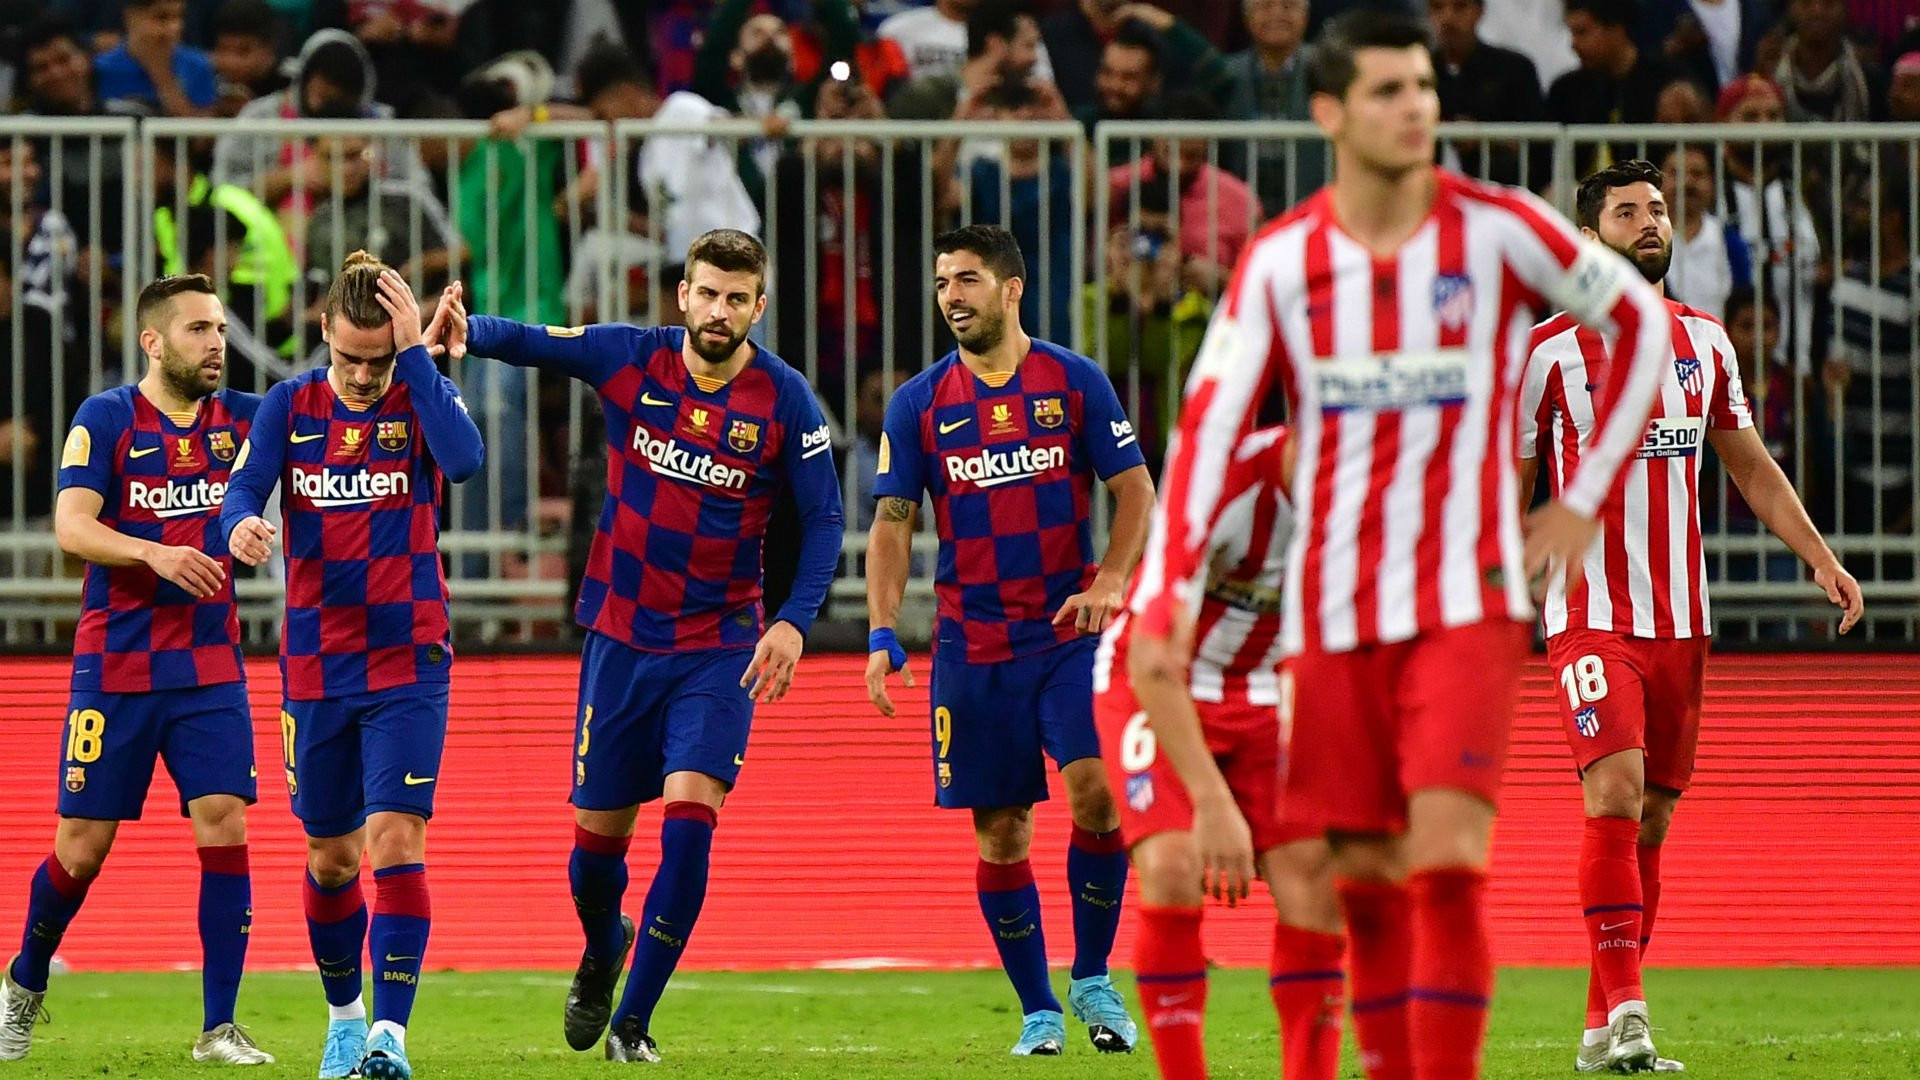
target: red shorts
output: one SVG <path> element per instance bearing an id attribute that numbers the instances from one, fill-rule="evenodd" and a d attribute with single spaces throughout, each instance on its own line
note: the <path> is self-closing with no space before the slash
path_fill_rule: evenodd
<path id="1" fill-rule="evenodd" d="M 1405 829 L 1408 794 L 1428 788 L 1458 789 L 1497 803 L 1521 669 L 1532 636 L 1527 624 L 1498 620 L 1426 633 L 1408 641 L 1364 646 L 1342 653 L 1307 652 L 1292 658 L 1292 739 L 1286 813 L 1333 832 L 1398 833 Z"/>
<path id="2" fill-rule="evenodd" d="M 1123 834 L 1130 845 L 1160 832 L 1191 830 L 1193 811 L 1191 799 L 1171 763 L 1158 753 L 1152 731 L 1127 681 L 1117 678 L 1095 698 L 1095 717 L 1110 785 L 1119 804 Z M 1290 842 L 1320 836 L 1319 829 L 1281 818 L 1279 803 L 1284 765 L 1277 708 L 1251 704 L 1243 698 L 1220 703 L 1196 702 L 1206 741 L 1250 829 L 1256 854 Z"/>
<path id="3" fill-rule="evenodd" d="M 1631 748 L 1644 751 L 1646 784 L 1678 792 L 1688 789 L 1696 755 L 1704 682 L 1704 669 L 1710 638 L 1647 639 L 1609 632 L 1574 628 L 1547 639 L 1548 657 L 1556 684 L 1558 707 L 1576 763 L 1582 772 L 1600 759 Z"/>

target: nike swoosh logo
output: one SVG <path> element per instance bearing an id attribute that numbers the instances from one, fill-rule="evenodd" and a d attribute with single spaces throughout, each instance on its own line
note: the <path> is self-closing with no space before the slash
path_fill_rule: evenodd
<path id="1" fill-rule="evenodd" d="M 1192 997 L 1191 993 L 1171 996 L 1160 996 L 1157 1003 L 1159 1007 L 1166 1008 L 1178 1005 L 1187 1001 Z"/>
<path id="2" fill-rule="evenodd" d="M 664 919 L 664 917 L 656 916 L 655 921 L 658 925 L 672 929 L 676 928 L 680 925 Z"/>
<path id="3" fill-rule="evenodd" d="M 320 966 L 335 967 L 345 964 L 357 958 L 350 955 L 330 960 L 326 959 L 322 959 L 318 962 Z"/>
<path id="4" fill-rule="evenodd" d="M 734 764 L 737 766 L 744 766 L 744 754 L 736 754 L 734 757 Z"/>
<path id="5" fill-rule="evenodd" d="M 426 784 L 434 782 L 437 777 L 416 777 L 409 771 L 403 778 L 403 782 L 409 786 L 414 786 Z"/>
<path id="6" fill-rule="evenodd" d="M 667 400 L 663 400 L 655 398 L 649 393 L 643 393 L 641 400 L 642 405 L 655 406 L 671 406 L 674 402 Z"/>
<path id="7" fill-rule="evenodd" d="M 1604 932 L 1609 931 L 1625 927 L 1630 925 L 1630 920 L 1612 924 L 1604 924 L 1599 928 Z"/>
<path id="8" fill-rule="evenodd" d="M 1090 882 L 1083 884 L 1083 888 L 1093 891 L 1104 891 L 1110 888 Z"/>
<path id="9" fill-rule="evenodd" d="M 1008 925 L 1019 922 L 1027 918 L 1029 912 L 1025 910 L 1012 917 L 1006 918 L 1000 918 L 996 921 L 1002 925 Z"/>
<path id="10" fill-rule="evenodd" d="M 296 444 L 300 444 L 316 440 L 325 438 L 325 433 L 307 434 L 308 435 L 292 434 L 289 437 L 289 442 Z"/>
<path id="11" fill-rule="evenodd" d="M 385 954 L 385 961 L 389 963 L 397 963 L 421 959 L 418 955 L 408 956 L 395 956 L 391 954 Z"/>
<path id="12" fill-rule="evenodd" d="M 951 423 L 942 423 L 938 425 L 938 430 L 939 434 L 944 435 L 952 432 L 967 424 L 972 422 L 972 418 L 967 418 Z"/>
<path id="13" fill-rule="evenodd" d="M 159 451 L 161 447 L 149 447 L 142 449 L 130 449 L 128 452 L 128 458 L 139 458 Z"/>

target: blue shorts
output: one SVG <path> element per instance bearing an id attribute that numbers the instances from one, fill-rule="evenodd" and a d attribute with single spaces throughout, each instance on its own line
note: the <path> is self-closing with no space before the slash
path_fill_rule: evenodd
<path id="1" fill-rule="evenodd" d="M 217 685 L 140 693 L 73 692 L 63 736 L 58 813 L 65 817 L 107 820 L 138 820 L 153 776 L 156 756 L 163 759 L 180 795 L 183 817 L 189 802 L 207 795 L 232 794 L 252 803 L 257 800 L 253 737 L 245 682 L 237 681 Z"/>
<path id="2" fill-rule="evenodd" d="M 944 808 L 987 808 L 1030 805 L 1049 799 L 1044 752 L 1060 767 L 1084 758 L 1099 758 L 1100 748 L 1093 713 L 1092 672 L 1098 639 L 1089 635 L 1028 657 L 998 663 L 978 664 L 935 658 L 931 690 L 933 750 L 937 805 Z"/>
<path id="3" fill-rule="evenodd" d="M 572 805 L 586 810 L 617 810 L 661 798 L 666 775 L 682 771 L 700 772 L 732 787 L 744 762 L 754 702 L 740 684 L 753 654 L 749 649 L 713 649 L 676 653 L 648 653 L 590 631 L 583 651 L 575 736 Z"/>
<path id="4" fill-rule="evenodd" d="M 324 700 L 284 701 L 281 719 L 287 781 L 293 811 L 311 837 L 341 836 L 358 830 L 372 812 L 401 812 L 431 819 L 448 719 L 448 685 L 423 683 Z"/>

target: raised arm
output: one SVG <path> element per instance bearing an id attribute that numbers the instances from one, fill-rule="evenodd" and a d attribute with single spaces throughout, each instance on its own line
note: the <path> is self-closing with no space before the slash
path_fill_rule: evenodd
<path id="1" fill-rule="evenodd" d="M 476 474 L 484 458 L 484 445 L 479 431 L 452 381 L 439 373 L 425 345 L 420 310 L 404 277 L 390 268 L 381 272 L 377 299 L 390 318 L 396 353 L 395 378 L 409 389 L 411 400 L 430 453 L 447 478 L 458 484 Z"/>
<path id="2" fill-rule="evenodd" d="M 644 329 L 624 324 L 599 324 L 581 327 L 560 327 L 528 324 L 497 317 L 469 314 L 464 307 L 464 286 L 457 281 L 446 288 L 440 305 L 426 331 L 426 342 L 431 348 L 443 347 L 456 359 L 471 353 L 515 365 L 558 371 L 597 388 L 619 369 L 647 348 Z"/>

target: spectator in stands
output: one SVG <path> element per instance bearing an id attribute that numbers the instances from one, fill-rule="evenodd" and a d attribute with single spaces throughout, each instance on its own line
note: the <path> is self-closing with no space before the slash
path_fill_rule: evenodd
<path id="1" fill-rule="evenodd" d="M 932 5 L 902 11 L 881 23 L 878 32 L 880 38 L 894 42 L 906 57 L 911 79 L 917 81 L 933 76 L 957 76 L 969 58 L 968 19 L 981 0 L 936 0 Z M 1045 46 L 1039 45 L 1032 72 L 1042 79 L 1053 80 L 1054 71 Z"/>
<path id="2" fill-rule="evenodd" d="M 1250 48 L 1227 58 L 1227 68 L 1232 81 L 1223 112 L 1227 119 L 1310 122 L 1307 71 L 1313 49 L 1303 44 L 1309 11 L 1308 0 L 1244 0 L 1245 24 L 1253 42 Z M 1318 134 L 1302 139 L 1263 139 L 1253 144 L 1255 169 L 1248 173 L 1242 148 L 1235 146 L 1228 160 L 1244 174 L 1253 176 L 1263 202 L 1277 210 L 1285 208 L 1322 186 L 1328 174 L 1325 142 Z"/>
<path id="3" fill-rule="evenodd" d="M 92 60 L 80 35 L 71 22 L 62 17 L 51 16 L 35 22 L 25 30 L 20 40 L 25 82 L 26 112 L 33 115 L 76 117 L 99 115 L 103 110 L 96 90 Z"/>
<path id="4" fill-rule="evenodd" d="M 1428 13 L 1436 47 L 1434 59 L 1443 120 L 1471 122 L 1538 122 L 1546 116 L 1540 84 L 1532 62 L 1520 53 L 1485 43 L 1479 34 L 1485 12 L 1483 0 L 1429 0 Z M 1507 140 L 1485 144 L 1449 139 L 1442 151 L 1449 166 L 1503 183 L 1518 184 L 1524 179 L 1537 189 L 1547 183 L 1551 174 L 1551 146 L 1541 145 L 1529 155 L 1528 168 L 1521 169 L 1523 146 Z"/>
<path id="5" fill-rule="evenodd" d="M 22 472 L 23 482 L 17 493 L 22 497 L 26 529 L 40 532 L 51 511 L 57 471 L 55 454 L 73 410 L 90 392 L 87 357 L 68 350 L 60 377 L 52 370 L 54 321 L 47 309 L 33 304 L 13 305 L 12 243 L 0 244 L 0 522 L 12 522 L 15 493 L 14 477 L 16 465 Z M 25 568 L 0 560 L 0 568 L 10 575 L 21 575 Z M 20 372 L 21 397 L 14 397 L 15 371 Z M 13 351 L 16 332 L 21 337 L 19 353 Z"/>
<path id="6" fill-rule="evenodd" d="M 779 260 L 770 277 L 770 315 L 776 324 L 775 351 L 814 376 L 814 385 L 831 408 L 844 411 L 845 377 L 859 359 L 873 360 L 890 351 L 902 365 L 921 362 L 926 324 L 933 313 L 923 275 L 893 269 L 922 266 L 923 225 L 929 211 L 917 191 L 925 159 L 918 142 L 824 139 L 790 148 L 778 164 L 774 182 L 781 213 L 772 224 L 777 230 L 771 249 Z M 850 72 L 847 80 L 830 79 L 818 91 L 818 115 L 823 120 L 871 120 L 883 117 L 881 104 L 870 88 Z M 885 198 L 889 163 L 895 191 L 892 200 Z M 808 213 L 808 171 L 813 172 L 812 204 Z M 890 336 L 884 313 L 891 311 Z"/>
<path id="7" fill-rule="evenodd" d="M 1168 88 L 1200 88 L 1218 101 L 1226 99 L 1228 79 L 1223 56 L 1206 37 L 1162 8 L 1146 3 L 1130 3 L 1125 0 L 1079 0 L 1074 4 L 1041 21 L 1044 47 L 1054 64 L 1054 79 L 1069 107 L 1077 114 L 1100 106 L 1106 94 L 1099 84 L 1106 63 L 1105 47 L 1119 35 L 1124 24 L 1138 21 L 1161 37 L 1156 44 L 1160 71 Z"/>
<path id="8" fill-rule="evenodd" d="M 1890 120 L 1902 123 L 1920 122 L 1920 52 L 1911 52 L 1899 58 L 1892 67 L 1888 88 L 1886 116 Z"/>
<path id="9" fill-rule="evenodd" d="M 1636 44 L 1643 52 L 1663 55 L 1689 78 L 1708 88 L 1710 97 L 1740 74 L 1754 70 L 1759 42 L 1772 27 L 1774 21 L 1766 0 L 1642 0 L 1641 10 L 1632 30 Z"/>
<path id="10" fill-rule="evenodd" d="M 857 38 L 857 21 L 847 0 L 816 0 L 812 10 L 826 31 L 826 66 L 810 84 L 800 85 L 794 74 L 793 45 L 786 23 L 772 14 L 750 15 L 754 0 L 723 0 L 716 8 L 696 60 L 693 92 L 731 113 L 763 122 L 770 136 L 749 148 L 755 170 L 763 176 L 771 173 L 782 149 L 779 140 L 787 124 L 812 112 L 820 81 L 826 78 L 833 62 L 851 62 Z"/>
<path id="11" fill-rule="evenodd" d="M 1682 124 L 1705 123 L 1712 119 L 1712 98 L 1692 77 L 1680 77 L 1672 80 L 1660 90 L 1655 107 L 1655 122 L 1661 124 Z"/>
<path id="12" fill-rule="evenodd" d="M 978 0 L 967 17 L 966 60 L 956 74 L 938 74 L 913 80 L 888 102 L 888 114 L 896 119 L 942 120 L 954 117 L 958 109 L 974 96 L 992 86 L 1009 81 L 1026 83 L 1036 79 L 1041 43 L 1038 21 L 1014 0 Z"/>
<path id="13" fill-rule="evenodd" d="M 43 135 L 30 138 L 38 161 L 52 162 L 55 141 L 60 143 L 61 172 L 56 176 L 47 174 L 32 201 L 52 206 L 53 184 L 60 186 L 60 202 L 76 237 L 91 243 L 97 234 L 102 256 L 91 263 L 111 276 L 124 245 L 123 191 L 125 180 L 119 144 L 79 135 L 58 137 Z M 98 115 L 104 110 L 94 90 L 94 71 L 84 43 L 72 23 L 61 17 L 46 17 L 26 27 L 20 39 L 25 79 L 26 113 L 51 117 L 80 117 Z M 94 193 L 98 192 L 99 222 L 93 223 Z M 117 277 L 103 280 L 103 288 L 117 288 Z"/>
<path id="14" fill-rule="evenodd" d="M 1484 0 L 1484 15 L 1479 28 L 1480 36 L 1487 44 L 1508 48 L 1525 55 L 1533 65 L 1542 87 L 1551 86 L 1558 78 L 1576 69 L 1579 62 L 1572 48 L 1570 32 L 1566 24 L 1563 0 Z"/>
<path id="15" fill-rule="evenodd" d="M 485 42 L 463 41 L 460 31 L 463 19 L 476 0 L 349 0 L 347 25 L 366 50 L 385 100 L 401 116 L 413 118 L 449 118 L 457 113 L 453 98 L 461 79 L 486 59 Z"/>
<path id="16" fill-rule="evenodd" d="M 1699 144 L 1684 144 L 1668 152 L 1661 163 L 1663 192 L 1673 224 L 1671 265 L 1665 281 L 1668 295 L 1718 319 L 1723 318 L 1727 296 L 1737 287 L 1748 287 L 1752 279 L 1751 255 L 1741 232 L 1716 215 L 1715 182 L 1712 158 L 1706 146 Z"/>
<path id="17" fill-rule="evenodd" d="M 1102 51 L 1097 84 L 1097 97 L 1092 105 L 1074 109 L 1071 115 L 1082 123 L 1090 139 L 1100 123 L 1108 121 L 1158 119 L 1156 104 L 1163 85 L 1159 38 L 1143 23 L 1129 22 L 1121 25 Z M 1111 139 L 1106 161 L 1098 164 L 1108 168 L 1132 160 L 1139 147 L 1139 139 Z"/>
<path id="18" fill-rule="evenodd" d="M 1735 353 L 1754 424 L 1770 456 L 1790 480 L 1801 474 L 1797 448 L 1805 440 L 1795 421 L 1797 381 L 1790 370 L 1776 362 L 1758 359 L 1777 352 L 1780 330 L 1779 314 L 1770 299 L 1743 285 L 1730 292 L 1725 305 L 1727 335 Z M 1766 535 L 1766 531 L 1736 485 L 1709 482 L 1701 485 L 1702 528 L 1709 533 L 1725 531 L 1736 535 Z M 1799 574 L 1799 560 L 1775 544 L 1765 554 L 1736 553 L 1707 559 L 1709 577 L 1721 581 L 1721 567 L 1725 567 L 1724 581 L 1795 581 Z M 1810 514 L 1828 518 L 1826 500 L 1818 498 L 1811 482 L 1797 484 Z M 1817 410 L 1817 400 L 1811 393 L 1804 398 L 1810 412 Z M 1727 510 L 1722 514 L 1719 500 L 1724 489 Z M 1818 471 L 1806 481 L 1818 480 Z"/>
<path id="19" fill-rule="evenodd" d="M 1788 9 L 1793 31 L 1785 40 L 1783 56 L 1771 74 L 1785 95 L 1787 120 L 1798 122 L 1854 122 L 1883 119 L 1881 104 L 1885 99 L 1884 80 L 1879 70 L 1868 63 L 1854 43 L 1846 38 L 1848 15 L 1844 0 L 1790 0 Z"/>
<path id="20" fill-rule="evenodd" d="M 1327 23 L 1349 12 L 1359 10 L 1374 10 L 1418 18 L 1422 13 L 1423 4 L 1418 0 L 1316 0 L 1308 30 L 1309 38 L 1317 38 Z"/>
<path id="21" fill-rule="evenodd" d="M 321 163 L 326 186 L 314 192 L 317 205 L 314 214 L 304 224 L 305 273 L 312 302 L 308 320 L 317 326 L 327 290 L 349 251 L 370 251 L 407 278 L 418 296 L 436 294 L 449 280 L 457 249 L 446 234 L 444 221 L 424 212 L 421 203 L 407 192 L 384 189 L 375 179 L 382 145 L 361 135 L 315 139 L 308 152 Z"/>
<path id="22" fill-rule="evenodd" d="M 971 222 L 1000 224 L 1010 229 L 1028 254 L 1029 276 L 1021 303 L 1022 325 L 1038 337 L 1069 345 L 1074 284 L 1071 269 L 1074 218 L 1084 204 L 1073 184 L 1068 157 L 1057 141 L 1010 138 L 1002 161 L 985 156 L 974 159 L 962 174 L 970 189 Z M 974 100 L 981 118 L 1010 123 L 1030 123 L 1051 118 L 1059 103 L 1043 98 L 1030 83 L 1003 83 L 982 93 Z"/>
<path id="23" fill-rule="evenodd" d="M 80 318 L 79 299 L 88 293 L 79 287 L 85 269 L 82 250 L 66 216 L 39 199 L 43 177 L 33 142 L 0 138 L 0 245 L 17 248 L 23 255 L 12 271 L 25 305 L 44 311 L 63 349 L 86 349 L 87 340 L 81 330 L 91 328 Z M 16 216 L 16 200 L 22 209 Z"/>
<path id="24" fill-rule="evenodd" d="M 1109 174 L 1111 226 L 1126 221 L 1136 185 L 1143 187 L 1167 177 L 1176 214 L 1174 239 L 1180 256 L 1180 283 L 1209 296 L 1218 296 L 1261 216 L 1261 204 L 1242 180 L 1208 161 L 1210 140 L 1198 138 L 1177 141 L 1162 138 L 1153 140 L 1140 161 L 1114 168 Z M 1210 98 L 1194 90 L 1171 95 L 1163 117 L 1176 127 L 1183 122 L 1201 123 L 1220 119 L 1218 110 Z"/>
<path id="25" fill-rule="evenodd" d="M 285 89 L 289 80 L 279 71 L 283 28 L 273 9 L 263 0 L 227 0 L 216 15 L 213 27 L 214 38 L 210 57 L 221 84 L 220 111 L 232 116 L 247 102 Z"/>
<path id="26" fill-rule="evenodd" d="M 1752 256 L 1755 286 L 1768 293 L 1786 316 L 1781 341 L 1783 357 L 1798 374 L 1812 371 L 1815 344 L 1815 298 L 1822 264 L 1819 236 L 1803 197 L 1791 184 L 1792 146 L 1779 143 L 1731 140 L 1723 145 L 1723 184 L 1715 214 L 1739 230 Z M 1722 90 L 1715 113 L 1719 122 L 1735 124 L 1778 124 L 1784 122 L 1784 97 L 1776 85 L 1762 76 L 1748 74 Z"/>
<path id="27" fill-rule="evenodd" d="M 1567 0 L 1565 20 L 1580 67 L 1556 79 L 1547 95 L 1549 118 L 1565 124 L 1642 124 L 1654 122 L 1657 94 L 1676 74 L 1662 56 L 1638 48 L 1629 33 L 1636 10 L 1634 0 Z M 1603 143 L 1582 143 L 1576 150 L 1573 175 L 1586 176 L 1612 159 L 1632 156 L 1633 146 L 1610 147 Z"/>
<path id="28" fill-rule="evenodd" d="M 1824 372 L 1828 390 L 1837 405 L 1842 472 L 1841 524 L 1847 533 L 1881 532 L 1912 536 L 1916 477 L 1914 470 L 1916 382 L 1920 377 L 1915 331 L 1920 319 L 1913 251 L 1916 245 L 1910 208 L 1912 177 L 1884 177 L 1878 192 L 1870 190 L 1846 202 L 1846 271 L 1833 290 L 1839 342 L 1838 354 Z M 1911 577 L 1911 559 L 1887 577 Z"/>
<path id="29" fill-rule="evenodd" d="M 97 91 L 102 99 L 150 115 L 184 116 L 205 115 L 217 98 L 217 80 L 211 60 L 205 52 L 183 44 L 186 16 L 185 0 L 126 0 L 124 9 L 125 43 L 95 58 Z"/>
<path id="30" fill-rule="evenodd" d="M 915 372 L 911 367 L 897 366 L 890 381 L 881 367 L 873 365 L 861 375 L 857 388 L 854 418 L 854 434 L 847 456 L 854 480 L 853 525 L 855 531 L 870 529 L 875 513 L 874 485 L 880 466 L 880 447 L 887 404 L 893 392 L 910 379 Z"/>

